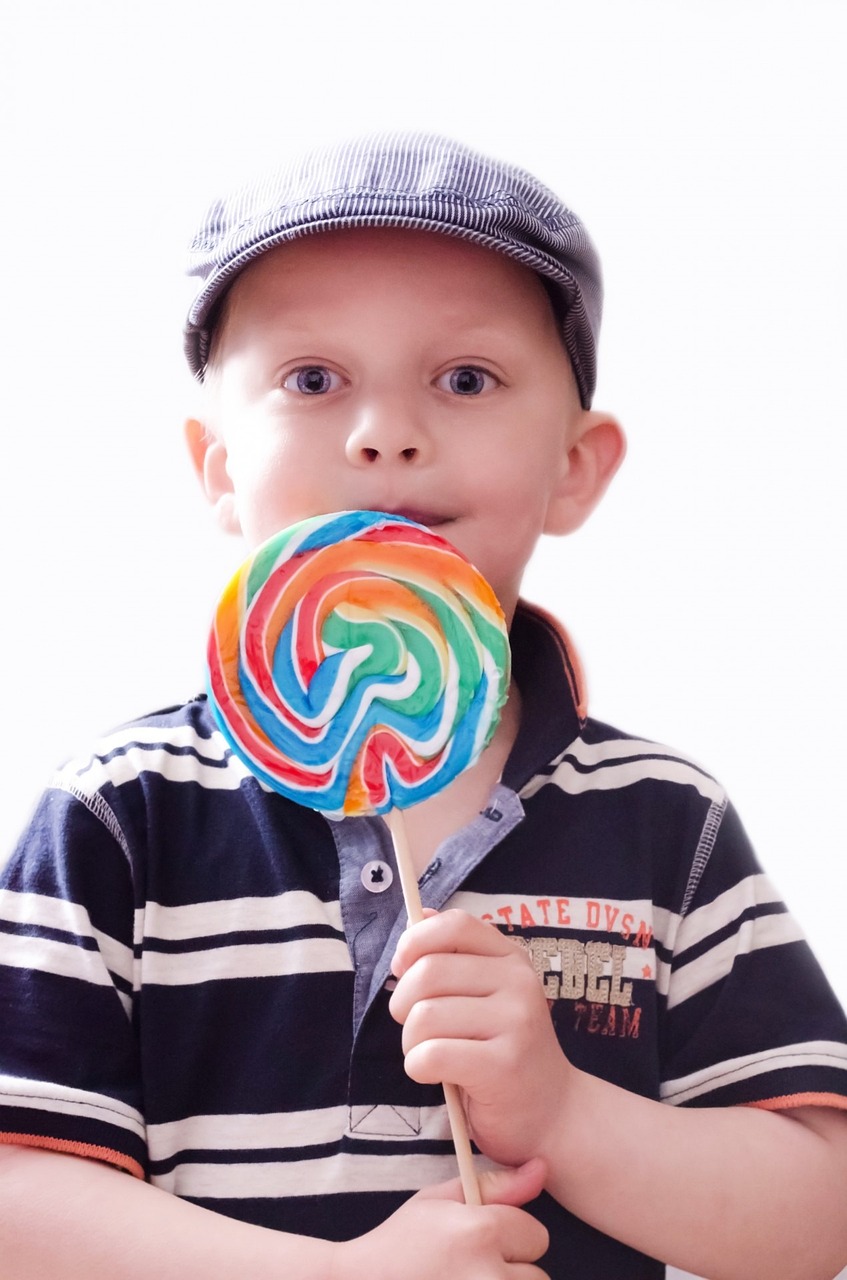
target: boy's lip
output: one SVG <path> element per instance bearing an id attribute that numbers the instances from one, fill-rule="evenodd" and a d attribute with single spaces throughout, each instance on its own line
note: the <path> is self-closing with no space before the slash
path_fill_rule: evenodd
<path id="1" fill-rule="evenodd" d="M 385 507 L 386 514 L 402 517 L 429 528 L 439 527 L 452 522 L 453 517 L 429 510 L 405 506 L 401 507 Z"/>

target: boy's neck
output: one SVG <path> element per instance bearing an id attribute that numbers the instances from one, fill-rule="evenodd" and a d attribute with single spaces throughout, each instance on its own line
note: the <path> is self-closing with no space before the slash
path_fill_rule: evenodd
<path id="1" fill-rule="evenodd" d="M 486 806 L 492 789 L 499 781 L 516 738 L 520 722 L 521 699 L 516 685 L 513 681 L 498 725 L 492 740 L 475 765 L 461 774 L 443 791 L 403 812 L 414 867 L 418 877 L 423 873 L 442 841 L 474 819 Z"/>

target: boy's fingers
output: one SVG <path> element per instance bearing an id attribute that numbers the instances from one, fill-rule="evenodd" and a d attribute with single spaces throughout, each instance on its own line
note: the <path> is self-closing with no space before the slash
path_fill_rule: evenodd
<path id="1" fill-rule="evenodd" d="M 543 1160 L 536 1158 L 517 1168 L 484 1172 L 479 1179 L 480 1189 L 483 1205 L 498 1209 L 498 1216 L 491 1225 L 496 1225 L 498 1245 L 505 1261 L 516 1264 L 515 1277 L 525 1274 L 534 1279 L 543 1275 L 536 1267 L 528 1266 L 525 1273 L 518 1264 L 530 1264 L 538 1261 L 549 1248 L 549 1234 L 544 1225 L 519 1207 L 537 1196 L 542 1189 L 547 1169 Z M 463 1198 L 459 1178 L 426 1188 L 417 1194 L 421 1199 L 447 1199 L 461 1202 Z M 469 1211 L 478 1214 L 485 1210 L 473 1206 Z"/>
<path id="2" fill-rule="evenodd" d="M 535 1158 L 516 1168 L 482 1172 L 479 1178 L 480 1191 L 483 1204 L 494 1204 L 520 1206 L 537 1197 L 543 1188 L 546 1169 L 543 1159 Z M 421 1198 L 434 1199 L 447 1199 L 459 1201 L 463 1199 L 460 1179 L 456 1178 L 448 1182 L 438 1184 L 422 1189 L 418 1194 Z"/>
<path id="3" fill-rule="evenodd" d="M 480 921 L 460 910 L 452 909 L 447 911 L 427 913 L 426 919 L 407 929 L 400 938 L 392 964 L 392 971 L 398 979 L 420 956 L 436 952 L 466 952 L 478 955 L 495 956 L 509 955 L 518 948 L 493 925 Z"/>
<path id="4" fill-rule="evenodd" d="M 389 1008 L 393 1018 L 400 1023 L 405 1023 L 414 1006 L 421 1000 L 478 999 L 496 994 L 498 990 L 498 974 L 493 960 L 489 958 L 481 965 L 477 957 L 451 957 L 449 964 L 443 964 L 444 956 L 428 958 L 425 970 L 418 969 L 406 975 L 403 982 L 398 984 L 390 997 Z M 465 1031 L 469 1038 L 472 1033 Z"/>
<path id="5" fill-rule="evenodd" d="M 522 1206 L 539 1195 L 543 1189 L 546 1172 L 545 1162 L 539 1158 L 535 1158 L 516 1168 L 483 1172 L 479 1179 L 481 1197 L 484 1204 L 499 1204 Z"/>

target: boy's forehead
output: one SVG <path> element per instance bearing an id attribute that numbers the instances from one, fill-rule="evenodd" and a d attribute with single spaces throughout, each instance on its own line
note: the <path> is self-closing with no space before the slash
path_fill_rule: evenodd
<path id="1" fill-rule="evenodd" d="M 185 352 L 193 372 L 202 380 L 209 355 L 213 330 L 223 299 L 242 272 L 277 246 L 321 233 L 360 227 L 400 228 L 463 238 L 523 265 L 545 281 L 585 407 L 590 405 L 596 378 L 596 346 L 603 300 L 599 261 L 581 220 L 557 196 L 525 170 L 475 152 L 449 139 L 426 133 L 391 133 L 370 136 L 317 150 L 284 165 L 212 205 L 192 243 L 189 272 L 201 281 L 185 327 Z"/>
<path id="2" fill-rule="evenodd" d="M 336 293 L 345 276 L 367 274 L 375 288 L 388 286 L 393 278 L 405 279 L 442 290 L 446 302 L 451 296 L 465 296 L 468 286 L 482 294 L 542 294 L 549 297 L 537 273 L 492 249 L 443 233 L 395 228 L 352 228 L 308 236 L 271 249 L 259 257 L 236 278 L 225 298 L 240 299 L 263 292 L 283 295 L 299 289 L 308 293 L 323 281 Z"/>
<path id="3" fill-rule="evenodd" d="M 266 251 L 238 276 L 224 297 L 214 328 L 212 368 L 238 353 L 267 351 L 276 360 L 286 343 L 305 346 L 339 343 L 345 351 L 377 319 L 390 315 L 390 340 L 412 336 L 418 353 L 468 346 L 504 357 L 524 347 L 538 353 L 551 341 L 571 365 L 548 292 L 534 271 L 492 250 L 437 233 L 367 227 L 315 235 Z M 377 345 L 385 351 L 389 337 L 387 333 Z"/>

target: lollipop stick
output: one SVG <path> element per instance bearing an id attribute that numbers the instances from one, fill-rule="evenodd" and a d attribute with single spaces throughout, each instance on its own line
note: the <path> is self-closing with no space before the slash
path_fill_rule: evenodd
<path id="1" fill-rule="evenodd" d="M 443 1087 L 453 1142 L 458 1163 L 464 1199 L 467 1204 L 481 1205 L 481 1196 L 468 1134 L 466 1120 L 459 1090 L 455 1084 L 444 1083 Z M 412 861 L 404 819 L 401 811 L 394 809 L 384 816 L 392 836 L 399 875 L 409 924 L 415 924 L 424 919 L 417 878 Z"/>
<path id="2" fill-rule="evenodd" d="M 409 924 L 416 924 L 424 919 L 417 877 L 413 865 L 404 818 L 400 810 L 394 809 L 385 815 L 385 820 L 392 837 L 397 865 Z"/>

